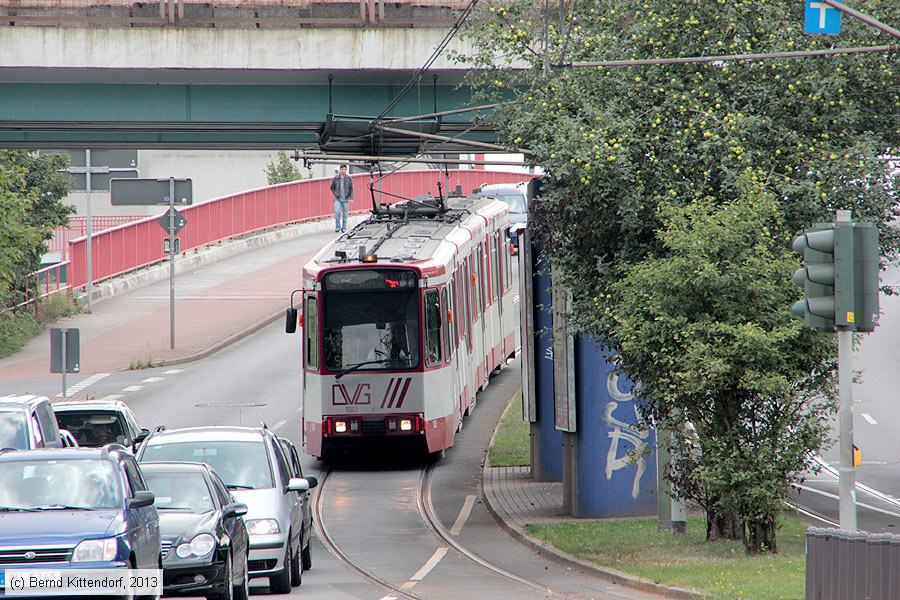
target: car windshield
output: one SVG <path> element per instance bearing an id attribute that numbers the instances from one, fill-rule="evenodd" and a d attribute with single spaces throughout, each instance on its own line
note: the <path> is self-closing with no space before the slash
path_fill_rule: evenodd
<path id="1" fill-rule="evenodd" d="M 508 205 L 511 213 L 520 214 L 527 213 L 527 209 L 525 197 L 519 194 L 512 195 L 499 195 L 496 197 Z"/>
<path id="2" fill-rule="evenodd" d="M 413 271 L 378 269 L 333 271 L 324 276 L 324 296 L 323 351 L 326 368 L 333 370 L 349 369 L 356 366 L 366 369 L 412 369 L 419 365 L 419 300 L 418 279 Z"/>
<path id="3" fill-rule="evenodd" d="M 82 410 L 64 411 L 60 410 L 55 413 L 60 429 L 66 429 L 73 435 L 80 446 L 89 447 L 100 447 L 109 443 L 127 444 L 127 438 L 123 420 L 120 414 L 114 411 Z"/>
<path id="4" fill-rule="evenodd" d="M 155 495 L 155 506 L 160 510 L 181 510 L 193 513 L 204 513 L 214 509 L 214 504 L 210 490 L 202 473 L 198 472 L 143 472 L 148 487 Z"/>
<path id="5" fill-rule="evenodd" d="M 12 510 L 50 510 L 67 508 L 78 509 L 112 509 L 120 507 L 120 493 L 115 470 L 110 461 L 98 459 L 43 460 L 15 460 L 0 462 L 0 512 Z"/>
<path id="6" fill-rule="evenodd" d="M 24 413 L 16 411 L 0 411 L 0 448 L 28 449 L 28 439 Z"/>
<path id="7" fill-rule="evenodd" d="M 258 489 L 274 487 L 271 469 L 264 441 L 217 441 L 174 442 L 146 445 L 141 455 L 141 461 L 159 461 L 163 462 L 184 461 L 206 463 L 214 469 L 226 485 L 235 489 Z"/>

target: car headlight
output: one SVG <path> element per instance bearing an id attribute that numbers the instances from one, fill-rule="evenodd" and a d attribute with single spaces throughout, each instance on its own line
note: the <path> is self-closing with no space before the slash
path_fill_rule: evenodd
<path id="1" fill-rule="evenodd" d="M 85 540 L 77 545 L 73 553 L 71 562 L 109 562 L 115 559 L 117 552 L 117 540 L 113 538 Z"/>
<path id="2" fill-rule="evenodd" d="M 187 558 L 191 556 L 201 557 L 211 553 L 215 546 L 215 540 L 213 536 L 206 533 L 195 536 L 190 542 L 180 544 L 176 549 L 176 555 L 180 558 Z"/>
<path id="3" fill-rule="evenodd" d="M 246 528 L 249 535 L 254 535 L 275 534 L 280 533 L 280 528 L 276 519 L 254 519 L 245 521 Z"/>

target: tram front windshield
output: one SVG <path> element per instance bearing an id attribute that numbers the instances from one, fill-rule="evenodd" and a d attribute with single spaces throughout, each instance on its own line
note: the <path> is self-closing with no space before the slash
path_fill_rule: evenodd
<path id="1" fill-rule="evenodd" d="M 324 275 L 323 282 L 323 352 L 326 369 L 337 370 L 356 368 L 382 370 L 412 369 L 418 366 L 420 362 L 418 280 L 414 271 L 382 269 L 338 270 Z"/>

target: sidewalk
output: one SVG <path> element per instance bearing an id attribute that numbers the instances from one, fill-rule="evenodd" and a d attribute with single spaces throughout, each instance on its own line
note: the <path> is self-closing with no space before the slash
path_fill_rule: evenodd
<path id="1" fill-rule="evenodd" d="M 652 581 L 584 561 L 530 536 L 525 529 L 526 524 L 557 522 L 572 522 L 572 518 L 565 515 L 563 508 L 563 491 L 562 482 L 538 482 L 531 478 L 530 467 L 492 467 L 487 460 L 483 468 L 482 489 L 485 505 L 503 529 L 540 555 L 580 571 L 606 579 L 622 586 L 670 598 L 689 600 L 699 600 L 700 595 L 689 590 L 660 585 Z"/>
<path id="2" fill-rule="evenodd" d="M 79 328 L 80 334 L 81 376 L 125 369 L 140 362 L 162 366 L 201 358 L 281 317 L 288 306 L 291 292 L 301 286 L 301 267 L 334 236 L 328 222 L 300 225 L 271 234 L 269 239 L 295 238 L 266 245 L 219 260 L 221 246 L 190 257 L 200 267 L 188 272 L 178 272 L 175 281 L 175 350 L 170 349 L 169 286 L 167 265 L 164 280 L 127 291 L 93 303 L 93 314 L 82 313 L 56 322 L 53 327 Z M 31 340 L 20 352 L 0 360 L 0 380 L 23 380 L 49 377 L 50 333 L 45 331 Z M 134 281 L 146 279 L 146 270 L 125 277 Z M 226 243 L 254 247 L 246 239 Z M 128 287 L 129 281 L 123 281 L 121 287 Z M 267 240 L 250 240 L 261 244 Z"/>

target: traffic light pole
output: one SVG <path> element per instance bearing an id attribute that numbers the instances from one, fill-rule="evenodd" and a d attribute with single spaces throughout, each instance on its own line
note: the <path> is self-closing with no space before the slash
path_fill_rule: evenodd
<path id="1" fill-rule="evenodd" d="M 857 531 L 856 486 L 855 468 L 853 457 L 853 378 L 851 362 L 852 350 L 852 329 L 848 327 L 837 327 L 838 349 L 839 416 L 839 451 L 840 455 L 839 478 L 839 522 L 842 530 Z M 836 215 L 836 222 L 852 222 L 851 211 L 839 210 Z"/>
<path id="2" fill-rule="evenodd" d="M 169 280 L 170 286 L 170 349 L 175 350 L 175 264 L 176 250 L 175 237 L 176 233 L 175 226 L 175 211 L 174 207 L 175 197 L 175 182 L 174 178 L 169 178 L 169 222 L 168 226 L 169 242 L 170 264 Z"/>

